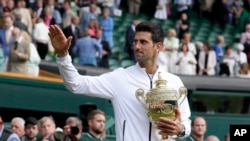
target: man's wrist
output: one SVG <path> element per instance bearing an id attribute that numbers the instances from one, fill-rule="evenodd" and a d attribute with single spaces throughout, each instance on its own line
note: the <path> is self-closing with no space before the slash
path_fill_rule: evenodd
<path id="1" fill-rule="evenodd" d="M 185 130 L 186 130 L 184 125 L 182 124 L 181 123 L 182 128 L 180 129 L 182 129 L 178 135 L 176 136 L 181 137 L 185 136 Z"/>
<path id="2" fill-rule="evenodd" d="M 58 52 L 57 55 L 58 58 L 62 58 L 68 55 L 68 52 Z"/>

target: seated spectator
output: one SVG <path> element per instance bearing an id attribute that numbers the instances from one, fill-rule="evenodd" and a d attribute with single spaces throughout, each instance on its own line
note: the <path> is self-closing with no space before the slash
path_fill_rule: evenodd
<path id="1" fill-rule="evenodd" d="M 178 70 L 178 74 L 190 75 L 194 75 L 196 74 L 194 68 L 194 67 L 197 63 L 197 62 L 194 56 L 191 52 L 189 52 L 187 44 L 182 44 L 181 49 L 181 50 L 178 54 L 176 65 L 177 65 L 179 66 Z"/>
<path id="2" fill-rule="evenodd" d="M 209 44 L 208 43 L 204 43 L 203 46 L 203 50 L 200 52 L 199 57 L 199 61 L 198 59 L 199 64 L 200 72 L 199 70 L 199 75 L 215 75 L 216 58 L 215 53 L 211 48 Z"/>
<path id="3" fill-rule="evenodd" d="M 205 137 L 204 137 L 207 130 L 207 128 L 206 121 L 204 117 L 196 116 L 198 117 L 194 117 L 191 123 L 191 135 L 186 139 L 189 141 L 205 141 Z"/>
<path id="4" fill-rule="evenodd" d="M 250 78 L 250 71 L 248 63 L 244 63 L 242 64 L 241 64 L 239 73 L 236 75 L 237 77 L 246 78 Z"/>
<path id="5" fill-rule="evenodd" d="M 38 126 L 39 134 L 41 135 L 42 139 L 42 141 L 49 140 L 53 138 L 54 134 L 56 131 L 56 125 L 54 119 L 51 117 L 50 117 L 44 116 L 46 117 L 42 117 L 38 122 Z"/>
<path id="6" fill-rule="evenodd" d="M 214 135 L 209 135 L 206 139 L 206 141 L 220 141 L 218 137 Z"/>
<path id="7" fill-rule="evenodd" d="M 105 113 L 99 110 L 93 110 L 89 112 L 88 115 L 87 119 L 88 123 L 89 129 L 88 133 L 83 136 L 83 141 L 92 141 L 101 140 L 101 141 L 103 140 L 103 136 L 102 136 L 105 131 L 105 124 L 106 120 L 105 117 Z"/>
<path id="8" fill-rule="evenodd" d="M 24 129 L 25 121 L 23 118 L 19 117 L 14 117 L 11 121 L 11 130 L 19 136 L 19 138 L 23 137 L 25 133 Z"/>
<path id="9" fill-rule="evenodd" d="M 235 66 L 235 73 L 237 74 L 239 72 L 241 64 L 246 63 L 247 63 L 247 55 L 243 52 L 244 48 L 244 46 L 243 45 L 239 43 L 239 45 L 238 43 L 236 47 L 237 49 L 237 50 L 235 54 L 236 63 Z"/>
<path id="10" fill-rule="evenodd" d="M 22 141 L 35 141 L 37 140 L 38 130 L 37 122 L 38 122 L 36 118 L 32 117 L 28 117 L 25 121 L 25 134 L 22 138 L 21 137 Z"/>
<path id="11" fill-rule="evenodd" d="M 235 56 L 234 58 L 233 50 L 231 46 L 227 46 L 225 50 L 225 54 L 222 59 L 222 62 L 220 66 L 220 75 L 222 75 L 226 74 L 228 76 L 233 76 L 235 75 L 234 68 L 236 61 Z"/>
<path id="12" fill-rule="evenodd" d="M 3 141 L 21 141 L 17 134 L 14 133 L 10 130 L 4 127 L 4 122 L 0 114 L 0 140 Z"/>
<path id="13" fill-rule="evenodd" d="M 63 129 L 64 136 L 63 140 L 70 140 L 68 139 L 75 140 L 80 141 L 80 140 L 82 141 L 83 140 L 82 136 L 82 132 L 83 128 L 82 125 L 82 121 L 77 117 L 70 117 L 66 119 L 66 123 Z"/>

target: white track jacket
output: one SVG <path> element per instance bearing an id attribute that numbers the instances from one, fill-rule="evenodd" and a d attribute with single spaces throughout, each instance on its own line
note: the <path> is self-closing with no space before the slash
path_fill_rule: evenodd
<path id="1" fill-rule="evenodd" d="M 158 78 L 158 72 L 162 72 L 163 78 L 167 80 L 167 86 L 178 90 L 183 84 L 179 77 L 175 75 L 168 73 L 164 71 L 159 68 L 151 80 L 145 69 L 140 67 L 138 63 L 136 65 L 126 68 L 120 68 L 108 73 L 103 74 L 99 76 L 84 76 L 80 75 L 72 63 L 71 57 L 69 55 L 62 58 L 57 58 L 57 62 L 59 66 L 59 70 L 62 77 L 65 85 L 67 89 L 74 93 L 82 94 L 95 97 L 103 98 L 111 100 L 113 105 L 115 116 L 116 141 L 159 141 L 162 137 L 157 133 L 160 131 L 153 126 L 150 129 L 150 121 L 147 116 L 147 112 L 145 108 L 138 102 L 136 98 L 135 93 L 137 89 L 142 88 L 146 92 L 155 87 L 155 82 Z M 186 129 L 185 137 L 189 135 L 191 130 L 190 119 L 190 110 L 189 105 L 187 97 L 179 107 L 181 113 L 181 117 L 182 123 Z"/>

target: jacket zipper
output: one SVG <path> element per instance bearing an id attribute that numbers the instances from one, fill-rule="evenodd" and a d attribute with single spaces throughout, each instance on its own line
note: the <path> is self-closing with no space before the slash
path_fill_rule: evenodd
<path id="1" fill-rule="evenodd" d="M 126 120 L 124 120 L 123 123 L 123 141 L 124 141 L 125 136 L 125 132 Z"/>
<path id="2" fill-rule="evenodd" d="M 147 73 L 148 76 L 150 80 L 150 89 L 154 88 L 153 87 L 153 79 L 155 72 L 152 76 L 152 77 Z M 151 134 L 152 128 L 152 124 L 153 123 L 149 122 L 149 141 L 151 141 Z"/>

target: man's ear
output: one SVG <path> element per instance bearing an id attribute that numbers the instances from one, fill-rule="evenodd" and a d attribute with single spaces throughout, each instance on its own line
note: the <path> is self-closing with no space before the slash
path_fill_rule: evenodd
<path id="1" fill-rule="evenodd" d="M 88 120 L 88 125 L 91 126 L 92 126 L 92 121 L 90 120 Z"/>
<path id="2" fill-rule="evenodd" d="M 162 51 L 163 47 L 163 43 L 162 42 L 158 42 L 157 41 L 156 46 L 158 53 L 161 51 Z"/>

